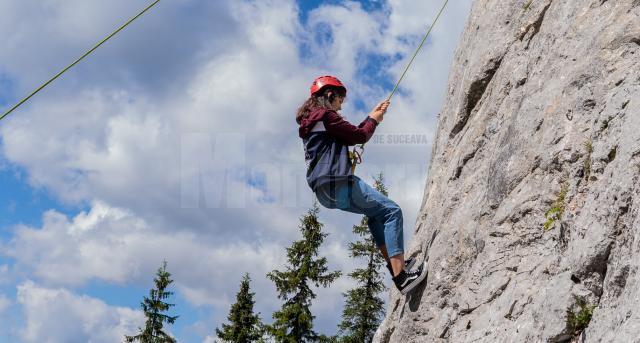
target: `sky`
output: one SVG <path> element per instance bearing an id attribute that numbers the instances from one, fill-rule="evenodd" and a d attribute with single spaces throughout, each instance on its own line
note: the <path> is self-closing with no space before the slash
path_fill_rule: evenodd
<path id="1" fill-rule="evenodd" d="M 181 316 L 169 330 L 181 342 L 213 342 L 215 329 L 224 323 L 244 273 L 249 272 L 256 297 L 255 309 L 266 323 L 281 305 L 267 272 L 285 267 L 287 246 L 300 237 L 298 221 L 314 201 L 306 182 L 303 150 L 294 119 L 295 110 L 308 96 L 309 87 L 315 76 L 338 75 L 350 91 L 342 112 L 346 119 L 357 124 L 388 94 L 441 5 L 441 1 L 377 0 L 364 1 L 224 0 L 164 0 L 0 123 L 0 342 L 115 342 L 145 323 L 139 304 L 150 288 L 156 271 L 166 259 L 173 278 L 172 312 Z M 403 208 L 406 250 L 413 244 L 412 233 L 424 189 L 438 112 L 443 102 L 453 55 L 471 7 L 471 0 L 452 1 L 394 97 L 389 111 L 366 150 L 365 161 L 355 172 L 368 183 L 377 173 L 384 173 L 391 198 Z M 0 33 L 4 43 L 0 58 L 0 113 L 4 111 L 151 2 L 140 0 L 0 0 Z M 320 219 L 328 236 L 321 250 L 332 270 L 342 270 L 345 276 L 361 262 L 350 259 L 347 247 L 359 216 L 321 208 Z M 342 294 L 355 285 L 344 276 L 327 289 L 319 289 L 312 308 L 317 332 L 335 335 L 343 303 Z"/>

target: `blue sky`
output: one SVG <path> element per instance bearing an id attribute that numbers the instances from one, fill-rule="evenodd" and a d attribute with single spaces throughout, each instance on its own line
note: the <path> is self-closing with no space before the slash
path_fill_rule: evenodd
<path id="1" fill-rule="evenodd" d="M 33 187 L 27 181 L 27 173 L 24 169 L 7 162 L 0 171 L 0 181 L 3 191 L 0 195 L 0 203 L 4 205 L 0 210 L 0 227 L 6 228 L 19 224 L 34 226 L 42 226 L 42 213 L 50 209 L 55 209 L 70 216 L 77 214 L 80 210 L 82 206 L 64 204 L 58 201 L 55 196 L 51 194 L 45 189 Z M 8 234 L 8 232 L 3 230 L 2 234 Z"/>
<path id="2" fill-rule="evenodd" d="M 186 0 L 178 2 L 163 2 L 0 123 L 0 320 L 13 324 L 0 332 L 0 342 L 39 342 L 46 336 L 54 342 L 84 341 L 109 342 L 141 325 L 139 303 L 148 291 L 157 268 L 165 258 L 174 277 L 175 311 L 181 317 L 171 329 L 180 342 L 212 342 L 214 329 L 224 322 L 243 273 L 250 272 L 257 298 L 256 309 L 267 323 L 280 304 L 266 272 L 284 266 L 286 246 L 298 238 L 298 219 L 313 201 L 304 181 L 304 163 L 293 117 L 315 75 L 336 74 L 349 86 L 349 97 L 342 114 L 355 123 L 365 117 L 368 109 L 388 94 L 441 2 L 388 1 L 225 1 Z M 58 1 L 50 9 L 38 2 L 0 1 L 0 32 L 7 42 L 0 60 L 0 111 L 6 109 L 148 3 L 146 1 Z M 399 134 L 422 134 L 432 139 L 454 49 L 472 3 L 466 0 L 451 4 L 404 82 L 377 134 L 389 137 Z M 412 245 L 411 234 L 426 178 L 431 145 L 370 144 L 358 174 L 365 179 L 382 171 L 386 174 L 391 197 L 404 208 L 406 246 Z M 346 273 L 358 263 L 348 258 L 347 244 L 352 237 L 350 227 L 361 219 L 351 214 L 321 210 L 321 218 L 329 235 L 322 251 L 332 267 Z M 353 285 L 348 278 L 341 278 L 331 289 L 320 289 L 313 308 L 318 332 L 334 335 L 343 293 Z M 234 208 L 193 207 L 181 200 L 189 181 L 201 176 L 200 197 L 206 198 L 224 188 L 227 203 L 242 204 Z M 184 144 L 192 134 L 204 136 L 205 147 Z M 220 171 L 236 175 L 244 169 L 246 177 L 219 178 Z M 245 139 L 246 145 L 224 138 L 231 134 Z M 56 310 L 67 313 L 66 318 L 56 318 Z"/>

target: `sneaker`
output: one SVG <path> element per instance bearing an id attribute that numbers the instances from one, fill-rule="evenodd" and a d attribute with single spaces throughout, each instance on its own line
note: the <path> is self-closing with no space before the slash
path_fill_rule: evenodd
<path id="1" fill-rule="evenodd" d="M 419 284 L 424 280 L 427 274 L 427 263 L 425 262 L 415 271 L 407 271 L 403 270 L 400 274 L 395 277 L 393 277 L 393 281 L 401 294 L 405 295 Z"/>
<path id="2" fill-rule="evenodd" d="M 405 264 L 404 269 L 405 271 L 409 271 L 415 264 L 416 260 L 414 257 L 409 257 L 409 259 L 405 260 Z M 394 274 L 390 263 L 387 263 L 387 267 L 392 277 L 394 276 Z"/>
<path id="3" fill-rule="evenodd" d="M 408 271 L 412 269 L 416 262 L 416 259 L 413 257 L 408 257 L 410 258 L 405 261 L 405 267 L 404 269 Z"/>

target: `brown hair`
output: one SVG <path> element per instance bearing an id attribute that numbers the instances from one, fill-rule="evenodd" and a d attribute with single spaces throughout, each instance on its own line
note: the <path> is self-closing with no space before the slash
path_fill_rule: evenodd
<path id="1" fill-rule="evenodd" d="M 302 120 L 307 118 L 313 108 L 319 108 L 332 109 L 331 105 L 336 95 L 344 97 L 346 96 L 346 90 L 342 88 L 336 87 L 328 87 L 320 94 L 318 93 L 314 94 L 303 103 L 298 110 L 296 114 L 296 123 L 301 124 Z"/>

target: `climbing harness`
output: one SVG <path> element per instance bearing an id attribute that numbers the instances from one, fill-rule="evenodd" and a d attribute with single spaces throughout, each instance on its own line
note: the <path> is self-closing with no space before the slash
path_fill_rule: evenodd
<path id="1" fill-rule="evenodd" d="M 161 0 L 155 0 L 155 1 L 112 33 L 72 63 L 57 74 L 34 91 L 6 112 L 0 117 L 0 121 L 3 119 L 20 106 L 27 101 L 37 93 L 55 80 L 63 74 L 68 70 L 77 64 L 83 59 L 94 51 L 104 43 L 111 38 L 117 34 L 126 27 L 158 3 Z"/>
<path id="2" fill-rule="evenodd" d="M 441 15 L 444 11 L 449 1 L 450 0 L 445 0 L 439 12 L 423 38 L 409 62 L 405 68 L 399 79 L 395 85 L 387 100 L 391 100 L 391 99 L 397 90 L 399 86 L 416 57 L 426 41 Z M 354 173 L 357 165 L 362 163 L 362 155 L 364 154 L 364 150 L 365 144 L 364 144 L 354 146 L 353 150 L 349 152 L 349 157 L 352 162 L 352 173 Z"/>

